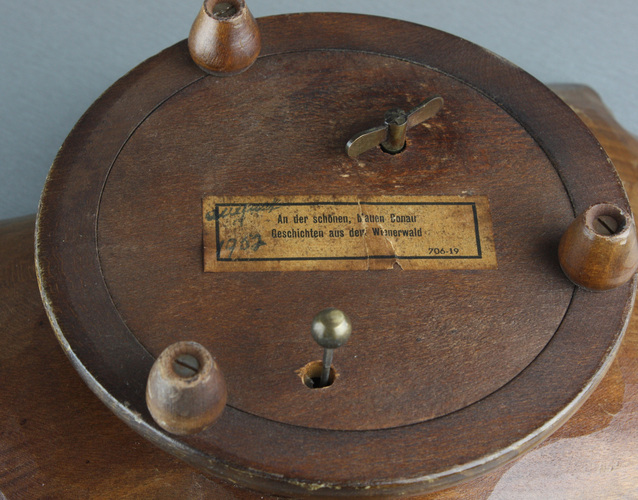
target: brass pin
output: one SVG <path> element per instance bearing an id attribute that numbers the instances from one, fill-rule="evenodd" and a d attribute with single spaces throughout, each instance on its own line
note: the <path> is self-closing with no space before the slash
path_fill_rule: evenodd
<path id="1" fill-rule="evenodd" d="M 333 308 L 328 308 L 318 313 L 314 318 L 312 322 L 312 335 L 315 341 L 324 349 L 320 382 L 320 387 L 325 387 L 328 383 L 333 357 L 334 349 L 340 347 L 346 343 L 350 337 L 352 330 L 351 324 L 349 318 L 340 310 Z"/>

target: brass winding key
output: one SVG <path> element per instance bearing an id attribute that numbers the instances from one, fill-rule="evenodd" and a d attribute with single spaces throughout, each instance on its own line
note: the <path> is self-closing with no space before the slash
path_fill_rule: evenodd
<path id="1" fill-rule="evenodd" d="M 385 112 L 384 125 L 366 130 L 357 134 L 349 140 L 346 146 L 347 155 L 353 158 L 379 145 L 386 152 L 392 154 L 400 153 L 405 147 L 407 130 L 435 116 L 442 107 L 444 102 L 441 97 L 436 96 L 423 102 L 407 113 L 401 109 L 396 108 Z"/>

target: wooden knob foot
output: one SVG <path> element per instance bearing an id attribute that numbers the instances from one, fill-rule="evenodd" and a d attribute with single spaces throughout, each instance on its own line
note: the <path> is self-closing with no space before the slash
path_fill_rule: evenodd
<path id="1" fill-rule="evenodd" d="M 209 73 L 219 76 L 236 74 L 245 70 L 252 65 L 258 56 L 261 48 L 261 39 L 259 30 L 256 22 L 246 5 L 244 0 L 205 0 L 201 9 L 192 26 L 188 40 L 189 51 L 193 60 L 200 68 Z"/>
<path id="2" fill-rule="evenodd" d="M 178 342 L 165 349 L 154 363 L 149 374 L 146 392 L 147 406 L 153 418 L 162 428 L 171 433 L 182 435 L 197 433 L 212 425 L 220 416 L 226 404 L 227 392 L 225 381 L 210 353 L 200 344 L 193 342 Z"/>
<path id="3" fill-rule="evenodd" d="M 595 291 L 601 291 L 615 288 L 629 281 L 638 267 L 638 245 L 634 221 L 631 215 L 613 204 L 601 203 L 590 207 L 574 220 L 562 237 L 559 247 L 559 259 L 561 267 L 569 279 L 577 285 Z"/>

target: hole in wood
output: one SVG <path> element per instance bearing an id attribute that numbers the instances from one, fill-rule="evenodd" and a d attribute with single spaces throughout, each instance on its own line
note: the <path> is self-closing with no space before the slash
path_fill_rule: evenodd
<path id="1" fill-rule="evenodd" d="M 407 141 L 406 141 L 401 149 L 394 151 L 392 151 L 388 149 L 381 144 L 380 146 L 383 152 L 387 154 L 394 155 L 400 154 L 401 153 L 406 149 L 407 145 Z"/>
<path id="2" fill-rule="evenodd" d="M 313 389 L 325 388 L 331 386 L 336 378 L 336 372 L 332 366 L 331 367 L 327 383 L 325 385 L 321 385 L 321 374 L 323 367 L 323 363 L 320 361 L 313 361 L 302 368 L 300 371 L 301 378 L 306 387 Z"/>
<path id="3" fill-rule="evenodd" d="M 597 235 L 609 237 L 621 233 L 628 223 L 625 215 L 620 208 L 614 205 L 605 203 L 593 206 L 588 210 L 587 217 L 587 224 Z"/>

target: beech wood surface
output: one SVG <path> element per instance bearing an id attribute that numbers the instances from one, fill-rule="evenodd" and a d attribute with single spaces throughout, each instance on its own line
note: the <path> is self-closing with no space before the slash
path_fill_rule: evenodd
<path id="1" fill-rule="evenodd" d="M 559 270 L 555 251 L 558 239 L 575 213 L 602 199 L 629 211 L 623 188 L 601 149 L 575 115 L 537 80 L 478 47 L 435 30 L 386 19 L 324 14 L 276 17 L 260 21 L 265 51 L 251 70 L 233 79 L 202 78 L 182 42 L 146 62 L 114 85 L 84 116 L 65 143 L 51 171 L 41 202 L 36 239 L 37 269 L 48 317 L 73 364 L 96 394 L 142 436 L 218 476 L 251 487 L 294 496 L 405 495 L 444 487 L 506 463 L 547 437 L 579 407 L 606 372 L 621 339 L 632 303 L 636 281 L 598 296 L 573 287 Z M 367 194 L 462 194 L 464 189 L 491 197 L 499 270 L 489 273 L 453 272 L 425 273 L 249 273 L 206 275 L 201 272 L 201 198 L 215 190 L 232 194 L 362 193 Z M 145 374 L 165 344 L 183 338 L 213 343 L 228 382 L 229 404 L 216 424 L 199 435 L 177 439 L 160 430 L 151 419 L 144 401 Z M 342 151 L 346 140 L 374 118 L 378 107 L 385 110 L 402 100 L 419 102 L 435 88 L 442 89 L 448 108 L 410 136 L 407 151 L 392 158 L 377 150 L 366 160 L 349 160 Z M 354 322 L 353 341 L 343 348 L 340 380 L 324 391 L 309 391 L 293 374 L 311 358 L 312 341 L 300 342 L 314 313 L 330 304 L 344 309 Z M 219 124 L 231 112 L 237 119 Z"/>
<path id="2" fill-rule="evenodd" d="M 237 499 L 271 498 L 216 481 L 148 443 L 113 415 L 82 382 L 64 354 L 48 324 L 38 291 L 33 266 L 33 216 L 0 222 L 0 354 L 0 421 L 0 491 L 8 498 L 135 498 L 139 497 Z M 541 445 L 517 461 L 457 487 L 423 497 L 428 499 L 495 498 L 572 498 L 633 497 L 637 494 L 638 460 L 634 452 L 638 447 L 638 319 L 633 318 L 619 352 L 602 382 L 586 403 L 568 422 Z M 620 127 L 591 90 L 580 86 L 558 86 L 554 89 L 574 108 L 604 146 L 622 177 L 633 205 L 638 203 L 638 141 Z"/>

